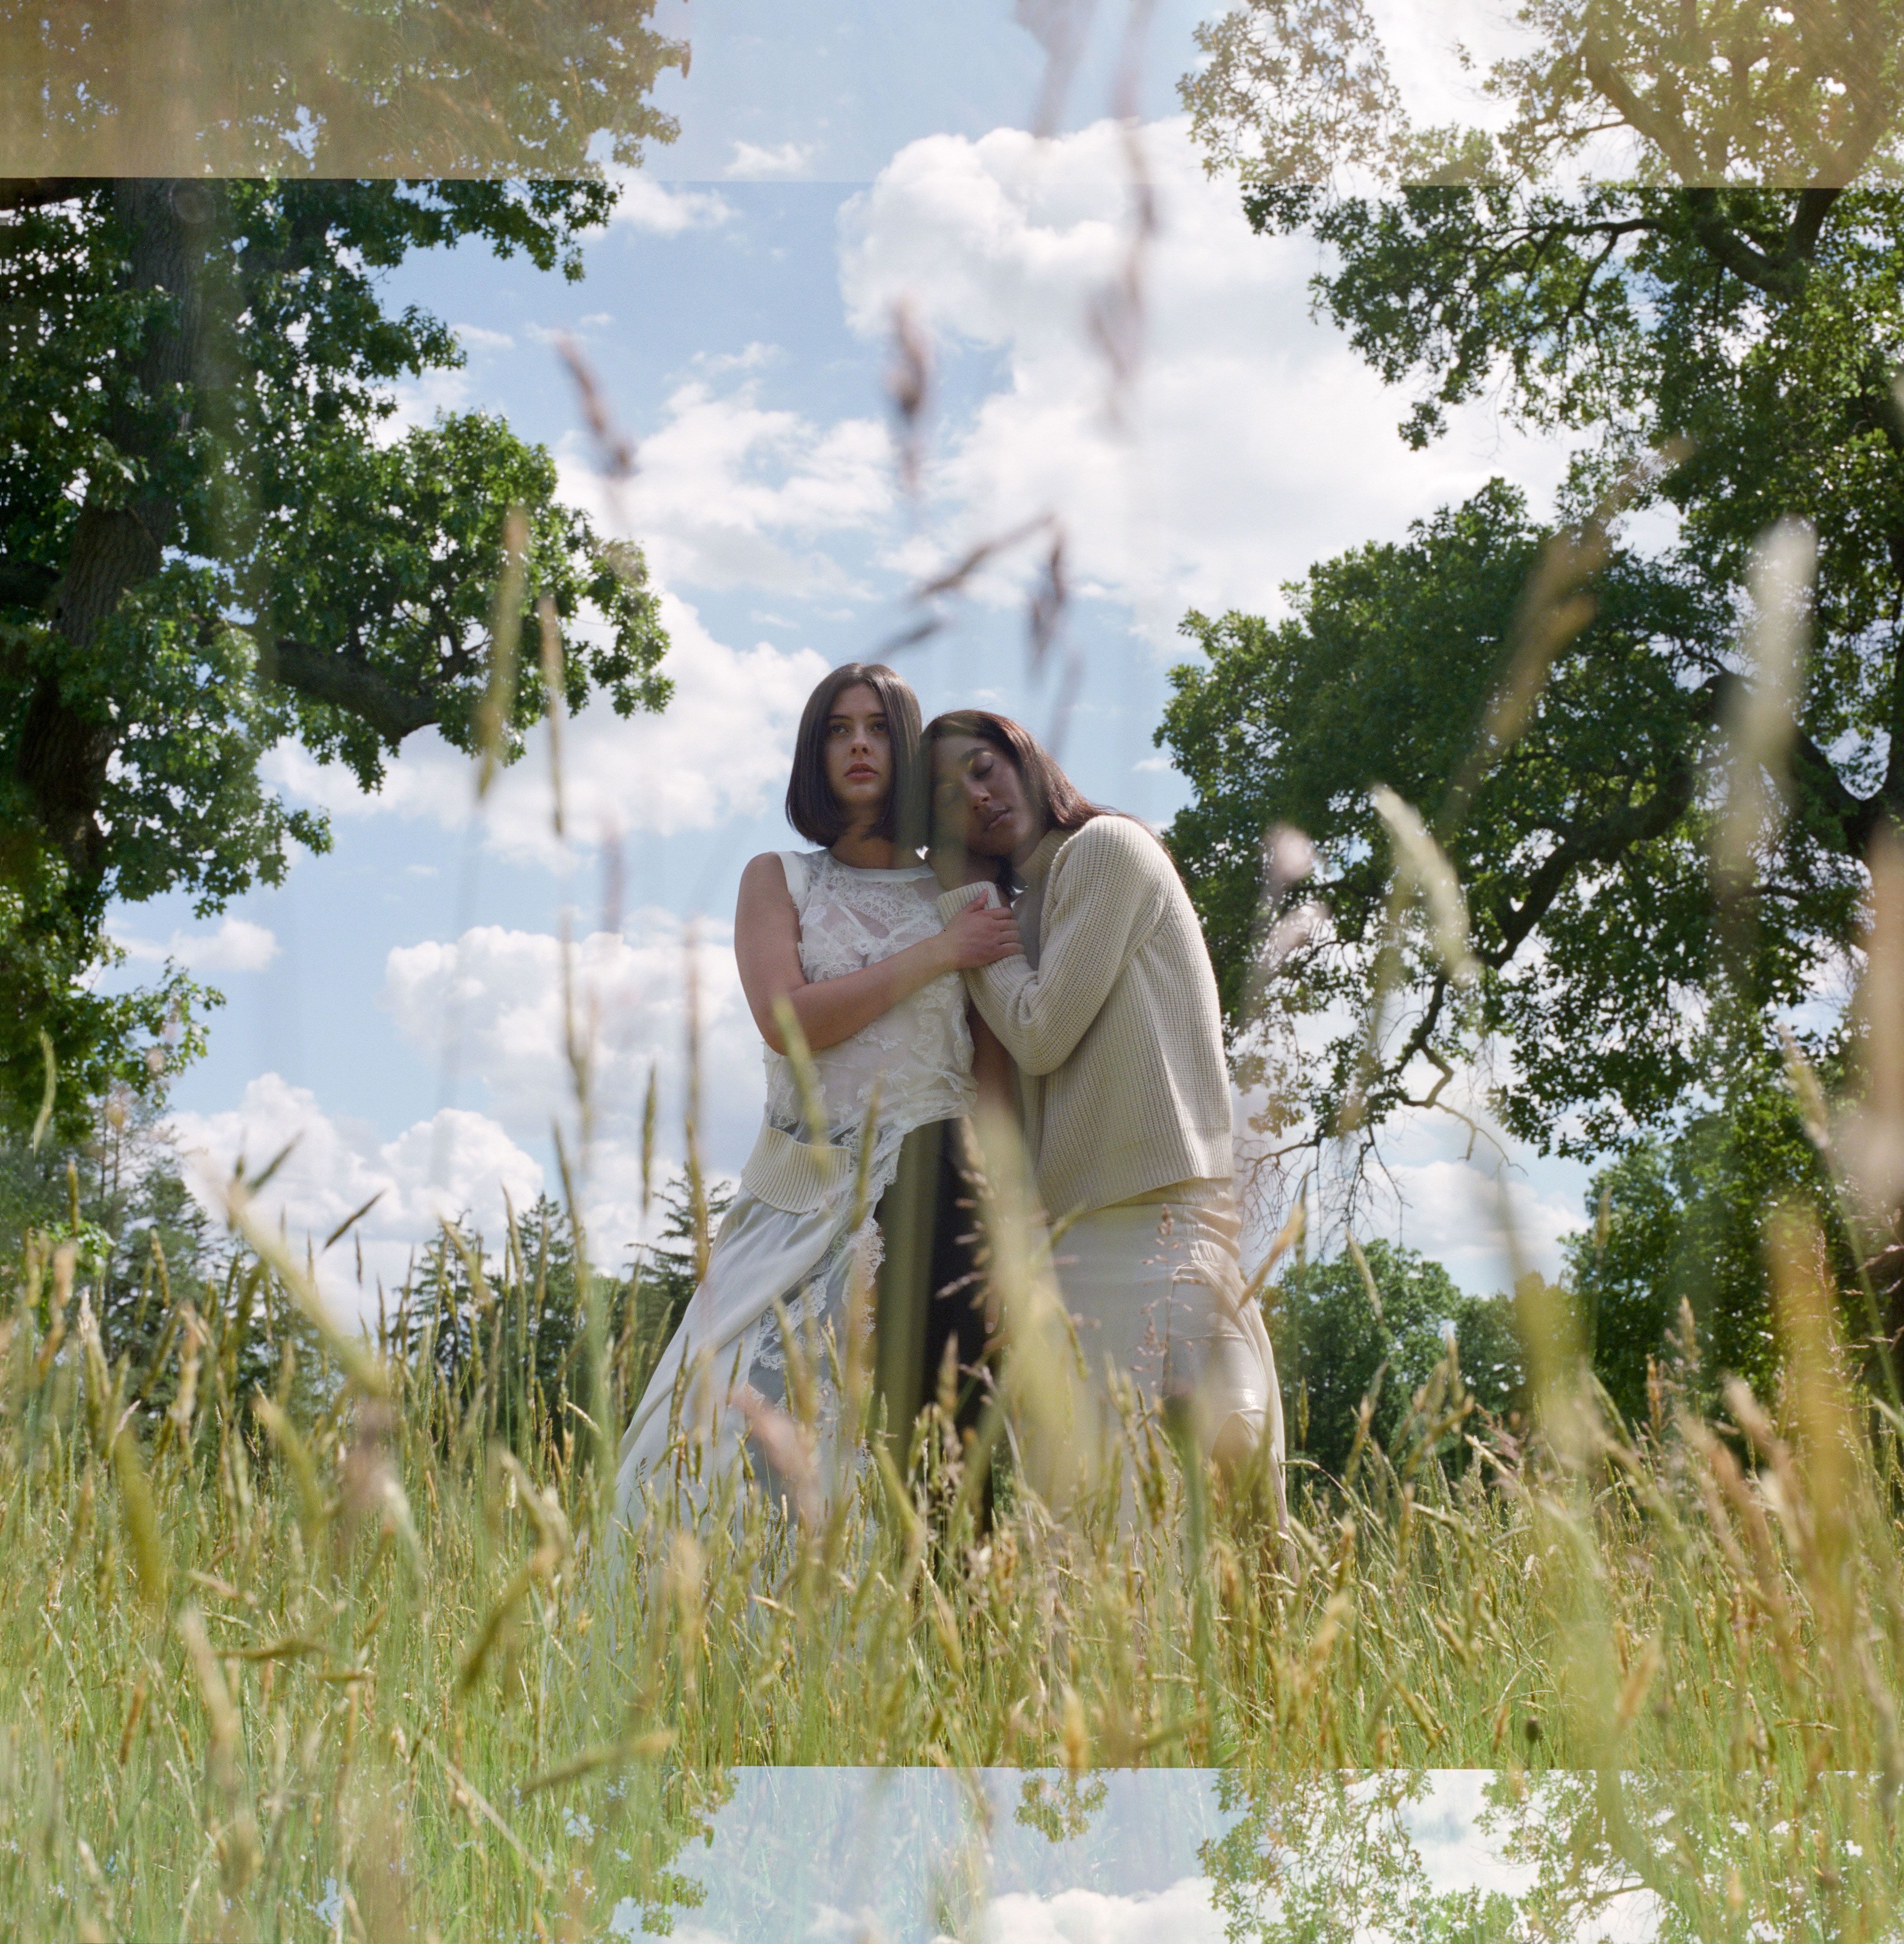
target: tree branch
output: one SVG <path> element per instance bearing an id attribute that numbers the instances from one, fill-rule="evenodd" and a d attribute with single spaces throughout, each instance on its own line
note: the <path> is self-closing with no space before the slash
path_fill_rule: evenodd
<path id="1" fill-rule="evenodd" d="M 260 654 L 260 673 L 314 701 L 341 709 L 360 718 L 393 746 L 417 730 L 435 724 L 441 718 L 436 702 L 399 687 L 368 664 L 341 654 L 322 651 L 303 644 L 280 641 Z"/>
<path id="2" fill-rule="evenodd" d="M 1451 1067 L 1429 1044 L 1440 1019 L 1449 992 L 1447 974 L 1437 972 L 1424 1010 L 1401 1047 L 1393 1055 L 1382 1062 L 1374 1077 L 1383 1094 L 1392 1101 L 1409 1106 L 1437 1104 L 1438 1097 L 1453 1073 Z M 1403 1076 L 1416 1057 L 1426 1057 L 1442 1075 L 1423 1103 L 1414 1101 L 1403 1091 Z M 1364 1090 L 1364 1103 L 1372 1103 L 1377 1087 L 1371 1085 Z M 1378 1116 L 1370 1115 L 1371 1124 Z"/>
<path id="3" fill-rule="evenodd" d="M 1407 1104 L 1418 1108 L 1432 1108 L 1437 1105 L 1440 1094 L 1454 1077 L 1454 1069 L 1448 1061 L 1431 1047 L 1424 1045 L 1420 1050 L 1420 1057 L 1426 1058 L 1437 1070 L 1439 1076 L 1426 1095 L 1418 1100 L 1410 1099 Z"/>
<path id="4" fill-rule="evenodd" d="M 1720 215 L 1718 191 L 1706 187 L 1689 188 L 1685 192 L 1696 237 L 1718 263 L 1756 288 L 1778 298 L 1790 297 L 1810 267 L 1826 218 L 1842 191 L 1834 186 L 1813 186 L 1801 192 L 1784 241 L 1776 254 L 1768 254 L 1745 240 Z"/>
<path id="5" fill-rule="evenodd" d="M 1871 798 L 1859 798 L 1848 788 L 1826 754 L 1801 732 L 1794 734 L 1792 751 L 1794 774 L 1817 807 L 1838 824 L 1846 850 L 1855 854 L 1864 850 L 1893 784 L 1890 776 Z M 1896 771 L 1899 763 L 1896 743 L 1893 739 L 1890 768 Z"/>
<path id="6" fill-rule="evenodd" d="M 1783 294 L 1786 277 L 1772 258 L 1745 241 L 1720 216 L 1718 192 L 1712 188 L 1693 187 L 1684 192 L 1696 236 L 1716 262 L 1755 288 L 1770 294 Z"/>
<path id="7" fill-rule="evenodd" d="M 1697 767 L 1690 755 L 1682 758 L 1646 801 L 1607 815 L 1567 836 L 1534 873 L 1520 906 L 1513 906 L 1504 895 L 1492 901 L 1492 914 L 1503 940 L 1497 949 L 1476 951 L 1476 956 L 1490 969 L 1498 970 L 1507 963 L 1546 913 L 1575 871 L 1591 863 L 1611 863 L 1633 845 L 1663 835 L 1690 807 L 1696 786 Z"/>
<path id="8" fill-rule="evenodd" d="M 1589 82 L 1611 103 L 1626 124 L 1661 151 L 1683 182 L 1693 180 L 1702 173 L 1699 156 L 1690 145 L 1684 128 L 1674 124 L 1644 102 L 1608 57 L 1598 34 L 1589 34 L 1581 50 L 1583 71 Z"/>
<path id="9" fill-rule="evenodd" d="M 1427 1005 L 1391 1068 L 1397 1078 L 1416 1054 L 1426 1054 L 1445 1003 L 1449 984 L 1445 973 L 1436 974 Z"/>
<path id="10" fill-rule="evenodd" d="M 1826 219 L 1842 191 L 1840 187 L 1820 186 L 1807 188 L 1801 192 L 1786 240 L 1776 261 L 1790 266 L 1811 262 Z"/>
<path id="11" fill-rule="evenodd" d="M 1598 255 L 1590 262 L 1576 293 L 1561 315 L 1558 332 L 1563 334 L 1575 322 L 1583 322 L 1592 287 L 1619 243 L 1620 229 L 1609 229 Z"/>

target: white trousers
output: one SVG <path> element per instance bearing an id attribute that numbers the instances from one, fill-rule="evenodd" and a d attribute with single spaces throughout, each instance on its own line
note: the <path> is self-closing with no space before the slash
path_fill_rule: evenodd
<path id="1" fill-rule="evenodd" d="M 1118 1376 L 1129 1380 L 1147 1410 L 1179 1400 L 1189 1407 L 1193 1435 L 1202 1456 L 1232 1472 L 1246 1463 L 1266 1441 L 1279 1515 L 1283 1509 L 1284 1423 L 1272 1349 L 1257 1305 L 1244 1300 L 1238 1244 L 1241 1225 L 1229 1183 L 1201 1181 L 1178 1184 L 1153 1198 L 1115 1205 L 1084 1215 L 1063 1232 L 1053 1251 L 1059 1295 L 1072 1322 L 1089 1383 L 1078 1429 L 1103 1450 L 1121 1429 L 1113 1386 Z"/>

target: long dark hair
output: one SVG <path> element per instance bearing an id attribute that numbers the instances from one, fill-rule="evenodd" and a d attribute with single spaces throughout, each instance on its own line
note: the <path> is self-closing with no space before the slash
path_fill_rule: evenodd
<path id="1" fill-rule="evenodd" d="M 1095 817 L 1119 814 L 1087 799 L 1030 731 L 1015 721 L 984 709 L 962 709 L 943 712 L 927 725 L 923 733 L 923 768 L 929 780 L 936 743 L 944 737 L 960 734 L 986 743 L 1011 763 L 1048 828 L 1068 832 L 1076 830 Z"/>
<path id="2" fill-rule="evenodd" d="M 915 847 L 923 840 L 924 822 L 920 816 L 921 712 L 916 695 L 906 681 L 887 666 L 853 662 L 835 668 L 818 683 L 805 703 L 798 729 L 786 801 L 786 817 L 795 831 L 820 847 L 829 847 L 845 832 L 848 820 L 827 779 L 825 757 L 826 724 L 841 692 L 860 684 L 872 689 L 885 715 L 892 756 L 892 785 L 885 808 L 869 835 Z"/>

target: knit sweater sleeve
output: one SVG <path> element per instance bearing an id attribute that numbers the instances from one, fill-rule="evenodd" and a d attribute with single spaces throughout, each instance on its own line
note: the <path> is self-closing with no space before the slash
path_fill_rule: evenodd
<path id="1" fill-rule="evenodd" d="M 1035 1075 L 1050 1074 L 1065 1062 L 1097 1017 L 1136 948 L 1155 923 L 1161 903 L 1152 838 L 1130 820 L 1107 816 L 1094 819 L 1065 844 L 1052 864 L 1044 903 L 1039 967 L 1035 970 L 1019 955 L 964 975 L 979 1010 L 1024 1072 Z"/>

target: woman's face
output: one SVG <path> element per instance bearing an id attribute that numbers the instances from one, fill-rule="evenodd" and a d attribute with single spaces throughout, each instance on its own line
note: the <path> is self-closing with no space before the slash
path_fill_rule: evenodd
<path id="1" fill-rule="evenodd" d="M 934 748 L 934 781 L 938 826 L 949 835 L 960 833 L 967 851 L 986 857 L 1005 857 L 1029 852 L 1042 832 L 1020 774 L 1012 761 L 990 743 L 975 737 L 955 734 L 939 737 Z"/>
<path id="2" fill-rule="evenodd" d="M 835 698 L 826 721 L 824 746 L 826 774 L 830 789 L 852 823 L 875 822 L 887 805 L 893 782 L 893 757 L 886 711 L 874 690 L 865 683 L 856 683 L 842 689 Z"/>

